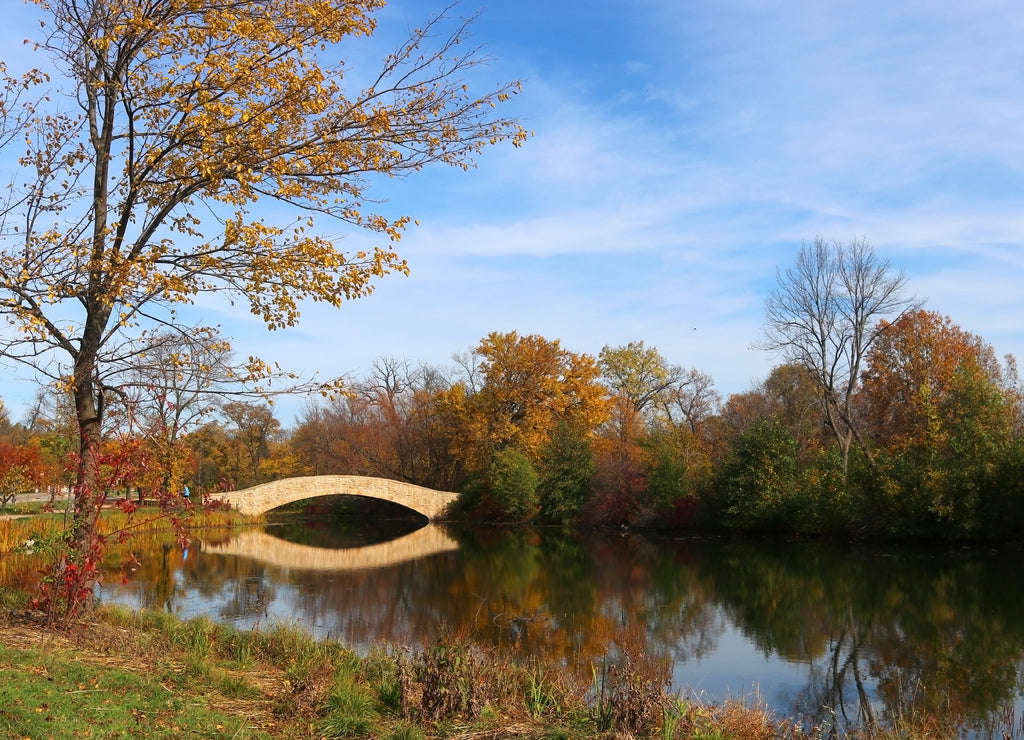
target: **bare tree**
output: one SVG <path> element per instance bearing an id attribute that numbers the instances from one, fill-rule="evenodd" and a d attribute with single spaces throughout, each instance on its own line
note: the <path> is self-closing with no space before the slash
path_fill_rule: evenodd
<path id="1" fill-rule="evenodd" d="M 677 368 L 673 375 L 675 382 L 668 390 L 667 396 L 662 399 L 663 415 L 674 425 L 687 427 L 692 434 L 697 434 L 706 421 L 716 413 L 722 402 L 721 397 L 715 389 L 712 376 L 695 368 L 684 372 Z"/>
<path id="2" fill-rule="evenodd" d="M 227 343 L 212 333 L 171 329 L 145 334 L 147 351 L 138 353 L 133 364 L 123 374 L 112 376 L 111 391 L 125 407 L 125 414 L 147 434 L 156 434 L 173 446 L 182 433 L 215 410 L 218 400 L 233 395 L 260 395 L 256 392 L 246 394 L 244 388 L 234 389 L 234 378 L 245 372 L 231 365 L 231 350 Z"/>
<path id="3" fill-rule="evenodd" d="M 234 401 L 223 405 L 222 414 L 233 424 L 237 442 L 243 454 L 244 473 L 248 479 L 244 481 L 248 485 L 254 485 L 263 482 L 261 474 L 261 463 L 270 456 L 270 444 L 281 434 L 281 427 L 269 405 Z"/>
<path id="4" fill-rule="evenodd" d="M 818 236 L 812 244 L 802 246 L 793 265 L 778 272 L 778 285 L 766 301 L 765 336 L 760 348 L 781 353 L 786 361 L 803 366 L 812 372 L 820 393 L 825 424 L 835 437 L 840 449 L 844 473 L 848 468 L 850 448 L 859 437 L 854 410 L 854 402 L 863 360 L 881 330 L 880 320 L 898 317 L 919 306 L 915 299 L 905 297 L 906 279 L 902 272 L 894 272 L 889 262 L 878 257 L 869 243 L 861 238 L 845 244 L 835 241 L 827 242 Z"/>

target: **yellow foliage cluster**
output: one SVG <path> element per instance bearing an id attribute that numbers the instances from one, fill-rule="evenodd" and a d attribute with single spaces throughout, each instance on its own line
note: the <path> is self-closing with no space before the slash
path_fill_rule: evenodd
<path id="1" fill-rule="evenodd" d="M 16 187 L 0 206 L 0 311 L 18 331 L 0 347 L 5 357 L 22 361 L 72 393 L 83 445 L 78 483 L 94 488 L 105 403 L 120 392 L 120 378 L 137 368 L 162 326 L 192 337 L 217 333 L 215 328 L 181 326 L 180 306 L 207 292 L 224 292 L 242 302 L 272 330 L 297 324 L 303 301 L 340 302 L 372 293 L 375 279 L 408 268 L 394 247 L 409 220 L 368 211 L 367 175 L 402 176 L 434 163 L 466 168 L 485 147 L 504 140 L 519 145 L 527 135 L 515 121 L 495 114 L 491 107 L 519 89 L 515 81 L 481 94 L 471 93 L 463 78 L 481 61 L 474 52 L 455 54 L 471 20 L 452 22 L 442 13 L 417 30 L 361 86 L 348 83 L 343 55 L 345 41 L 373 34 L 379 0 L 35 0 L 43 28 L 36 49 L 48 56 L 47 70 L 13 79 L 0 67 L 0 147 L 24 141 Z M 376 233 L 383 244 L 354 252 L 343 251 L 323 224 L 340 222 Z M 273 366 L 255 358 L 241 374 L 250 380 Z M 45 90 L 28 97 L 53 78 L 60 94 Z"/>
<path id="2" fill-rule="evenodd" d="M 506 333 L 493 332 L 482 340 L 473 353 L 480 359 L 481 388 L 478 393 L 467 395 L 458 386 L 451 394 L 451 405 L 460 420 L 457 446 L 460 457 L 480 467 L 497 451 L 505 447 L 514 447 L 534 460 L 539 460 L 544 446 L 550 442 L 556 427 L 561 423 L 590 435 L 608 418 L 610 406 L 607 390 L 600 380 L 600 372 L 593 356 L 566 351 L 557 340 L 548 340 L 537 335 L 521 336 L 514 331 Z"/>
<path id="3" fill-rule="evenodd" d="M 126 0 L 83 6 L 71 0 L 37 0 L 46 30 L 41 44 L 81 103 L 81 114 L 36 111 L 23 125 L 29 148 L 21 160 L 22 170 L 35 176 L 17 207 L 25 225 L 6 233 L 0 257 L 0 286 L 8 296 L 2 307 L 33 338 L 76 353 L 76 332 L 101 343 L 111 315 L 122 330 L 137 321 L 144 305 L 190 302 L 199 292 L 225 290 L 243 297 L 271 329 L 294 325 L 305 298 L 334 304 L 370 293 L 373 279 L 408 267 L 391 245 L 346 254 L 320 227 L 323 216 L 345 221 L 397 242 L 409 218 L 389 218 L 365 211 L 365 174 L 400 175 L 432 163 L 465 166 L 487 145 L 507 139 L 520 144 L 526 133 L 513 121 L 486 113 L 492 102 L 507 99 L 517 82 L 475 98 L 460 77 L 478 60 L 451 56 L 464 25 L 435 51 L 422 49 L 444 18 L 437 17 L 384 60 L 380 73 L 367 88 L 348 89 L 340 56 L 345 38 L 372 35 L 380 0 L 258 0 L 210 2 L 206 0 Z M 67 327 L 49 316 L 69 299 L 81 301 L 86 313 Z M 277 203 L 272 216 L 256 216 L 252 206 L 263 199 Z"/>
<path id="4" fill-rule="evenodd" d="M 436 163 L 465 167 L 486 146 L 505 139 L 519 145 L 526 133 L 512 120 L 492 115 L 490 107 L 519 88 L 516 82 L 475 97 L 460 77 L 480 60 L 453 55 L 468 20 L 432 51 L 423 47 L 447 19 L 437 16 L 385 60 L 369 87 L 347 86 L 341 45 L 349 38 L 372 35 L 381 0 L 161 0 L 123 0 L 85 5 L 73 0 L 36 0 L 44 31 L 37 48 L 49 55 L 53 76 L 79 100 L 79 114 L 48 104 L 46 95 L 29 104 L 20 93 L 46 83 L 51 76 L 35 71 L 22 78 L 5 77 L 3 144 L 15 124 L 26 144 L 17 181 L 24 184 L 3 212 L 0 252 L 0 308 L 21 331 L 24 344 L 5 348 L 31 363 L 42 345 L 68 353 L 76 387 L 93 384 L 111 357 L 100 350 L 133 327 L 154 322 L 176 324 L 175 304 L 190 303 L 201 292 L 226 291 L 240 298 L 273 329 L 296 324 L 304 299 L 334 304 L 371 293 L 373 279 L 408 268 L 393 246 L 409 221 L 366 211 L 366 174 L 400 175 Z M 383 236 L 383 246 L 347 254 L 323 229 L 324 218 L 344 221 Z M 266 217 L 253 212 L 256 201 L 272 201 Z"/>

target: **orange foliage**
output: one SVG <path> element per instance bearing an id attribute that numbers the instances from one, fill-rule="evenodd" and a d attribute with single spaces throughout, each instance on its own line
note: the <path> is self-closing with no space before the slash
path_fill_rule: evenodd
<path id="1" fill-rule="evenodd" d="M 609 417 L 609 401 L 605 387 L 600 384 L 597 364 L 591 356 L 572 353 L 562 348 L 558 340 L 550 341 L 536 335 L 520 337 L 515 331 L 503 334 L 495 332 L 487 336 L 473 352 L 481 358 L 482 385 L 478 393 L 465 396 L 460 391 L 449 394 L 450 406 L 463 414 L 461 453 L 481 470 L 496 450 L 512 445 L 534 460 L 538 460 L 543 446 L 548 443 L 557 424 L 562 421 L 573 428 L 592 432 Z"/>
<path id="2" fill-rule="evenodd" d="M 47 478 L 48 469 L 38 448 L 33 445 L 15 445 L 5 441 L 0 441 L 0 503 L 6 503 L 17 494 L 44 487 Z"/>
<path id="3" fill-rule="evenodd" d="M 906 315 L 892 324 L 885 324 L 870 354 L 868 368 L 863 377 L 863 396 L 866 401 L 865 408 L 873 439 L 895 454 L 914 447 L 947 447 L 953 434 L 1008 433 L 1012 427 L 1014 408 L 1012 400 L 1003 389 L 1003 372 L 992 348 L 977 336 L 963 330 L 938 313 L 920 310 Z M 964 424 L 972 424 L 973 430 L 964 429 Z"/>

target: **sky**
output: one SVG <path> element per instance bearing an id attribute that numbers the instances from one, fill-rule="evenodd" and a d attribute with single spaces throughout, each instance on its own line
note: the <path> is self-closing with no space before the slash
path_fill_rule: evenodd
<path id="1" fill-rule="evenodd" d="M 780 358 L 753 348 L 761 337 L 766 296 L 802 246 L 818 237 L 844 242 L 862 238 L 907 278 L 908 292 L 991 344 L 998 354 L 1024 355 L 1024 43 L 1024 5 L 1018 1 L 840 0 L 773 2 L 746 0 L 491 0 L 482 6 L 468 0 L 451 10 L 455 16 L 480 12 L 473 34 L 491 61 L 471 82 L 487 86 L 522 79 L 523 91 L 501 110 L 534 133 L 522 149 L 503 144 L 483 152 L 473 170 L 431 169 L 374 189 L 386 212 L 416 219 L 399 244 L 412 272 L 383 279 L 371 296 L 334 308 L 307 306 L 298 329 L 269 333 L 241 307 L 209 304 L 209 319 L 222 325 L 240 355 L 256 354 L 300 372 L 364 377 L 374 361 L 385 357 L 443 366 L 493 331 L 538 334 L 574 352 L 597 355 L 603 347 L 642 341 L 672 364 L 709 373 L 722 397 L 747 390 L 765 377 Z M 354 55 L 354 71 L 392 50 L 396 36 L 442 9 L 446 0 L 393 0 L 380 13 L 377 39 Z M 0 49 L 32 33 L 32 9 L 18 5 L 0 36 Z M 0 398 L 16 400 L 23 386 L 12 377 L 0 382 Z M 302 407 L 298 401 L 277 405 L 284 424 Z M 366 234 L 339 233 L 353 249 L 366 244 Z"/>

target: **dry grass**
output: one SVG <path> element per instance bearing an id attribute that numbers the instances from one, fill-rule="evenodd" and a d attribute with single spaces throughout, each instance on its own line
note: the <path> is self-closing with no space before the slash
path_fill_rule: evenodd
<path id="1" fill-rule="evenodd" d="M 698 697 L 691 700 L 678 700 L 674 710 L 676 715 L 671 733 L 664 733 L 665 737 L 746 740 L 809 740 L 809 736 L 801 729 L 789 722 L 778 718 L 764 706 L 763 702 L 756 698 L 749 701 L 732 700 L 721 703 L 707 702 Z"/>
<path id="2" fill-rule="evenodd" d="M 124 532 L 132 534 L 151 534 L 172 531 L 172 517 L 184 517 L 187 528 L 191 531 L 247 525 L 259 521 L 228 510 L 163 511 L 154 507 L 145 507 L 130 516 L 113 507 L 104 512 L 100 526 L 101 533 L 108 535 Z M 29 515 L 10 515 L 0 518 L 0 554 L 13 552 L 23 547 L 28 540 L 55 541 L 69 530 L 71 520 L 62 513 L 34 513 Z"/>

